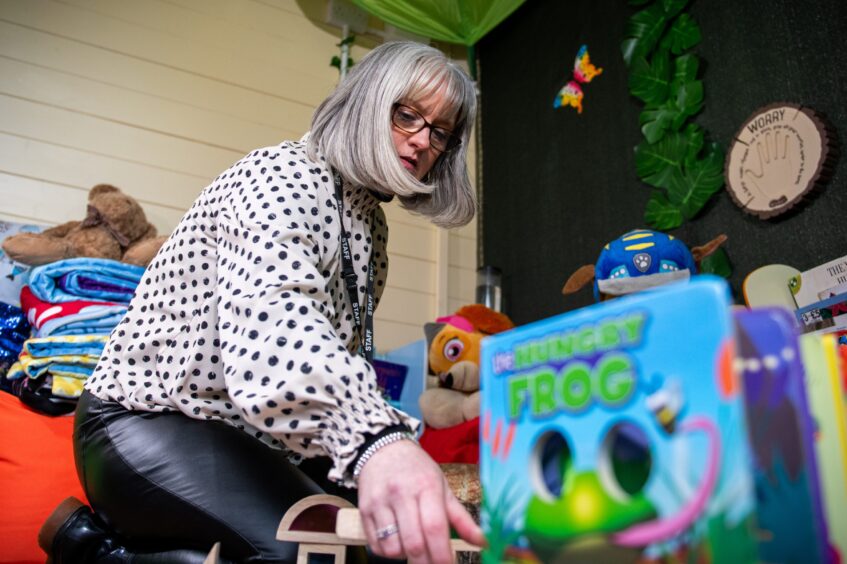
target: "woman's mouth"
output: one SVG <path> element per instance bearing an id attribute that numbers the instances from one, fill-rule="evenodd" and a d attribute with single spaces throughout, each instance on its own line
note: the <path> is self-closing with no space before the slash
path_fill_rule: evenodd
<path id="1" fill-rule="evenodd" d="M 414 173 L 416 169 L 417 162 L 416 159 L 409 157 L 405 157 L 401 156 L 400 159 L 403 165 L 409 172 Z"/>

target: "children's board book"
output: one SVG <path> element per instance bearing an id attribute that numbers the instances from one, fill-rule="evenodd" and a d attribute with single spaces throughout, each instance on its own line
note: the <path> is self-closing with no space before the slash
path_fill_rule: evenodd
<path id="1" fill-rule="evenodd" d="M 419 405 L 419 397 L 425 388 L 428 366 L 427 353 L 428 349 L 425 339 L 420 339 L 381 355 L 374 363 L 379 383 L 383 390 L 388 391 L 390 382 L 393 386 L 388 394 L 390 403 L 395 407 L 418 419 L 423 419 Z M 381 375 L 380 365 L 392 368 Z M 402 374 L 402 378 L 391 378 Z M 384 376 L 385 384 L 381 380 Z"/>
<path id="2" fill-rule="evenodd" d="M 841 359 L 837 350 L 838 345 L 834 336 L 806 334 L 800 337 L 803 360 L 806 370 L 806 388 L 815 425 L 815 444 L 825 515 L 827 522 L 831 555 L 835 553 L 834 562 L 844 562 L 847 557 L 847 464 L 847 416 L 845 412 L 845 392 L 841 376 Z"/>
<path id="3" fill-rule="evenodd" d="M 736 360 L 743 388 L 748 432 L 753 458 L 753 474 L 756 496 L 756 508 L 760 558 L 762 562 L 800 563 L 823 563 L 828 562 L 827 533 L 822 504 L 815 451 L 814 424 L 807 399 L 806 376 L 794 316 L 784 308 L 765 307 L 748 310 L 736 310 L 734 314 L 736 325 Z"/>
<path id="4" fill-rule="evenodd" d="M 483 553 L 483 562 L 756 562 L 754 490 L 740 387 L 733 371 L 733 333 L 728 286 L 719 278 L 703 275 L 686 284 L 674 284 L 590 306 L 484 339 L 482 349 L 481 483 L 483 488 L 482 523 L 489 544 Z"/>
<path id="5" fill-rule="evenodd" d="M 799 308 L 795 310 L 795 315 L 802 331 L 806 333 L 810 332 L 821 333 L 836 333 L 847 329 L 847 283 L 820 294 L 824 296 L 821 300 Z M 837 288 L 840 293 L 835 294 Z"/>
<path id="6" fill-rule="evenodd" d="M 800 273 L 790 278 L 787 282 L 796 302 L 797 308 L 802 308 L 832 295 L 831 290 L 836 287 L 847 283 L 847 256 L 844 256 Z"/>

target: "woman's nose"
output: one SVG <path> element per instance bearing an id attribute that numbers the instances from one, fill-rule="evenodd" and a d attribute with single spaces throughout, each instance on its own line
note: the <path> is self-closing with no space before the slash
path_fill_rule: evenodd
<path id="1" fill-rule="evenodd" d="M 409 140 L 409 144 L 417 148 L 421 149 L 425 149 L 429 148 L 430 144 L 430 131 L 429 126 L 426 126 L 416 133 L 410 135 Z"/>

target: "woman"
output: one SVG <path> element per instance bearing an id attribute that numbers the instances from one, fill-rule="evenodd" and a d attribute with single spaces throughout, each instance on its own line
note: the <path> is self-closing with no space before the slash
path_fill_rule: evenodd
<path id="1" fill-rule="evenodd" d="M 237 561 L 294 562 L 297 547 L 274 540 L 279 520 L 289 506 L 305 496 L 322 492 L 344 495 L 358 503 L 370 549 L 378 555 L 418 562 L 448 562 L 450 525 L 470 543 L 482 543 L 481 531 L 447 488 L 438 467 L 411 438 L 420 423 L 388 405 L 380 395 L 371 364 L 373 306 L 381 294 L 386 276 L 386 224 L 380 204 L 396 196 L 404 207 L 446 227 L 469 222 L 475 206 L 466 168 L 467 141 L 475 112 L 475 88 L 465 74 L 438 50 L 412 42 L 385 43 L 369 53 L 314 113 L 310 134 L 300 140 L 254 151 L 216 178 L 200 195 L 147 270 L 124 319 L 114 331 L 76 411 L 75 451 L 78 472 L 93 510 L 64 503 L 45 524 L 41 541 L 57 563 L 133 555 L 136 561 L 193 561 L 220 540 L 223 557 Z"/>

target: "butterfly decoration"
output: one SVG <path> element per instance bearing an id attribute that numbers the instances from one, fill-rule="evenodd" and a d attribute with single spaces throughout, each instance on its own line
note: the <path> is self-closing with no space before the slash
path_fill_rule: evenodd
<path id="1" fill-rule="evenodd" d="M 587 45 L 582 45 L 577 53 L 574 64 L 573 76 L 574 80 L 569 81 L 557 94 L 553 103 L 554 108 L 571 106 L 577 109 L 578 113 L 582 114 L 582 100 L 584 95 L 581 84 L 588 83 L 596 76 L 602 73 L 603 69 L 595 66 L 590 62 Z"/>

